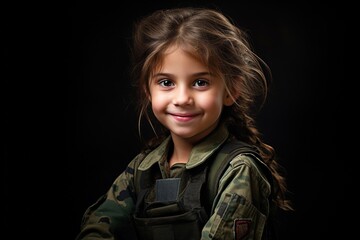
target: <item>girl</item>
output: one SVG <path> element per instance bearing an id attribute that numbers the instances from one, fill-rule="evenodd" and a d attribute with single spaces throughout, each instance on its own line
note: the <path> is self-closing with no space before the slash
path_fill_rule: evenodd
<path id="1" fill-rule="evenodd" d="M 146 149 L 134 158 L 114 182 L 108 192 L 86 211 L 78 239 L 264 239 L 270 236 L 267 223 L 272 211 L 272 205 L 285 210 L 292 209 L 285 197 L 286 191 L 285 181 L 278 171 L 278 164 L 274 158 L 275 153 L 273 148 L 262 141 L 251 113 L 256 99 L 262 96 L 264 101 L 268 88 L 265 69 L 269 70 L 265 63 L 258 58 L 251 49 L 245 33 L 238 28 L 221 12 L 210 9 L 194 8 L 178 8 L 180 9 L 159 10 L 139 21 L 136 26 L 134 33 L 133 59 L 134 63 L 133 73 L 135 82 L 139 92 L 139 129 L 140 135 L 142 119 L 147 119 L 156 136 L 148 142 Z M 220 148 L 232 141 L 240 141 L 255 148 L 258 154 L 239 154 L 233 158 L 220 179 L 215 199 L 207 207 L 207 197 L 204 192 L 206 179 L 201 173 L 205 171 Z M 264 164 L 273 177 L 269 181 L 259 163 Z"/>

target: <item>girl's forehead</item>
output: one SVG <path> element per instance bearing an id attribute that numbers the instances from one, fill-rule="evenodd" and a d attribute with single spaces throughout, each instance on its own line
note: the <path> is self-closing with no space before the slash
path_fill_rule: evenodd
<path id="1" fill-rule="evenodd" d="M 196 50 L 196 49 L 188 44 L 180 43 L 175 43 L 173 44 L 172 44 L 166 48 L 165 49 L 162 55 L 164 56 L 172 53 L 178 50 L 180 50 L 192 55 L 197 55 Z"/>
<path id="2" fill-rule="evenodd" d="M 197 51 L 196 47 L 189 45 L 191 44 L 183 43 L 176 42 L 170 45 L 166 48 L 160 54 L 157 62 L 156 65 L 160 65 L 161 66 L 165 57 L 170 54 L 176 52 L 174 51 L 180 50 L 182 51 L 193 58 L 201 62 L 205 65 L 208 65 L 208 61 L 207 63 L 204 58 L 201 55 L 199 51 Z"/>
<path id="3" fill-rule="evenodd" d="M 159 52 L 158 56 L 154 59 L 153 64 L 153 69 L 151 69 L 152 72 L 156 72 L 163 68 L 165 66 L 163 65 L 169 66 L 174 65 L 183 64 L 186 62 L 192 64 L 188 67 L 196 66 L 200 66 L 204 67 L 208 70 L 208 64 L 205 62 L 203 60 L 199 55 L 194 48 L 185 47 L 182 45 L 172 45 L 167 48 L 161 52 Z"/>

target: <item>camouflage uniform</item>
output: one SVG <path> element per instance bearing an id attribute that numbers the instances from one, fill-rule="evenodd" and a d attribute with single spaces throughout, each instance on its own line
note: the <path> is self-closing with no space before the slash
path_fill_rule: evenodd
<path id="1" fill-rule="evenodd" d="M 136 156 L 128 165 L 125 171 L 119 175 L 108 192 L 85 212 L 80 232 L 76 239 L 84 239 L 88 240 L 95 239 L 134 239 L 134 229 L 132 225 L 132 216 L 135 210 L 135 196 L 134 175 L 138 169 L 145 170 L 156 164 L 160 169 L 163 178 L 175 177 L 180 176 L 183 170 L 193 168 L 201 164 L 205 164 L 210 155 L 225 142 L 229 135 L 228 131 L 224 126 L 220 126 L 203 141 L 194 147 L 189 160 L 187 164 L 176 164 L 170 168 L 166 160 L 171 138 L 168 138 L 154 150 L 147 154 L 142 153 Z M 214 211 L 203 228 L 201 239 L 262 239 L 267 217 L 270 211 L 268 198 L 272 187 L 254 163 L 252 156 L 240 154 L 233 159 L 221 179 L 218 193 L 213 204 Z"/>

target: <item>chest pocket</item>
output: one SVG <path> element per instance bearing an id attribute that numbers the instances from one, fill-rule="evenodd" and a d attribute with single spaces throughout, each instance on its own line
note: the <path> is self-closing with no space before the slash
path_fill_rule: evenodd
<path id="1" fill-rule="evenodd" d="M 153 168 L 143 172 L 138 172 L 140 181 L 140 187 L 136 205 L 136 210 L 133 218 L 139 239 L 144 240 L 180 240 L 184 239 L 189 240 L 197 240 L 201 238 L 201 231 L 208 218 L 202 203 L 201 202 L 201 192 L 206 179 L 206 167 L 201 167 L 189 170 L 185 170 L 180 178 L 161 179 L 160 175 L 157 171 L 157 168 Z"/>

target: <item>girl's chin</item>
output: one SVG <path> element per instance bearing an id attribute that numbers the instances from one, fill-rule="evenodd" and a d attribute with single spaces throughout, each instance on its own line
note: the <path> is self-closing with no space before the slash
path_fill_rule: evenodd
<path id="1" fill-rule="evenodd" d="M 177 130 L 172 131 L 170 128 L 170 131 L 173 137 L 180 138 L 181 138 L 188 141 L 195 142 L 200 140 L 205 137 L 209 134 L 207 131 L 194 131 L 193 129 L 191 130 L 183 131 L 185 130 L 180 131 L 180 130 L 175 131 Z"/>

